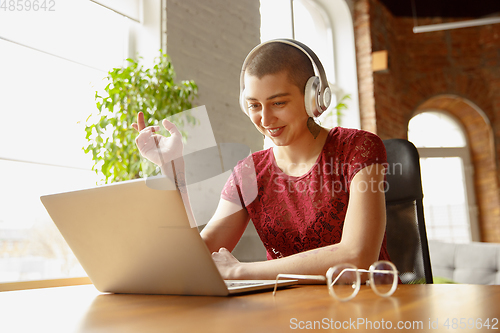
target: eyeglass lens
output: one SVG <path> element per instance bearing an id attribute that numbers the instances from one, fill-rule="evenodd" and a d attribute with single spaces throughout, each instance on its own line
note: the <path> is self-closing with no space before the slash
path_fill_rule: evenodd
<path id="1" fill-rule="evenodd" d="M 394 266 L 387 262 L 382 261 L 375 263 L 370 269 L 371 273 L 371 282 L 376 292 L 380 295 L 385 296 L 389 296 L 394 292 L 393 287 L 394 284 L 397 279 L 397 272 Z"/>
<path id="2" fill-rule="evenodd" d="M 359 274 L 356 267 L 350 264 L 342 264 L 334 267 L 329 270 L 328 278 L 329 288 L 330 292 L 334 293 L 337 298 L 342 300 L 346 300 L 354 297 L 358 290 L 359 286 Z"/>
<path id="3" fill-rule="evenodd" d="M 344 301 L 352 299 L 356 295 L 359 290 L 361 281 L 360 272 L 366 273 L 370 272 L 370 284 L 375 293 L 381 296 L 389 296 L 393 294 L 397 286 L 397 269 L 392 263 L 385 261 L 380 261 L 375 263 L 371 266 L 369 271 L 362 269 L 357 269 L 353 264 L 343 264 L 335 266 L 329 269 L 327 273 L 328 286 L 331 294 L 340 300 Z"/>

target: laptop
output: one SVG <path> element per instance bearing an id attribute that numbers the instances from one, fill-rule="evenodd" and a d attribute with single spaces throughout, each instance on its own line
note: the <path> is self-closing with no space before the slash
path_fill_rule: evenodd
<path id="1" fill-rule="evenodd" d="M 41 201 L 64 238 L 97 289 L 102 292 L 111 293 L 197 295 L 224 296 L 274 288 L 275 280 L 247 280 L 224 281 L 196 227 L 191 228 L 180 194 L 166 177 L 152 177 L 154 178 L 132 180 L 80 190 L 42 196 Z M 279 286 L 287 286 L 297 284 L 297 280 L 279 280 Z"/>

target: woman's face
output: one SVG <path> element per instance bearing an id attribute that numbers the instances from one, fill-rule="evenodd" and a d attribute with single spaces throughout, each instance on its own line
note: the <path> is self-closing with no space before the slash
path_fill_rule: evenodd
<path id="1" fill-rule="evenodd" d="M 292 144 L 301 138 L 306 135 L 310 135 L 307 125 L 308 116 L 305 110 L 304 96 L 302 91 L 288 79 L 287 72 L 284 71 L 276 74 L 266 75 L 260 79 L 255 76 L 246 74 L 244 78 L 245 84 L 244 96 L 250 118 L 258 130 L 263 134 L 271 138 L 275 145 L 280 146 L 287 146 Z"/>

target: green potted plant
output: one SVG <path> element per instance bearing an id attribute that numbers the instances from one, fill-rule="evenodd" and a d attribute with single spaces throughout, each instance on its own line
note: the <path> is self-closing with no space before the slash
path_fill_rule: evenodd
<path id="1" fill-rule="evenodd" d="M 86 119 L 85 129 L 88 146 L 83 148 L 86 153 L 90 153 L 94 162 L 92 169 L 97 173 L 102 175 L 105 183 L 121 181 L 154 175 L 159 172 L 152 163 L 142 158 L 135 144 L 136 131 L 130 125 L 136 121 L 137 115 L 142 110 L 147 125 L 160 125 L 161 120 L 177 113 L 191 109 L 193 101 L 197 94 L 197 86 L 192 80 L 175 83 L 175 72 L 169 56 L 160 50 L 160 56 L 156 58 L 153 68 L 146 68 L 137 61 L 127 58 L 128 66 L 121 68 L 115 68 L 108 72 L 107 78 L 109 82 L 105 89 L 106 96 L 100 96 L 97 91 L 95 95 L 97 110 Z M 187 113 L 185 117 L 177 117 L 175 122 L 181 132 L 185 136 L 182 128 L 185 123 L 196 124 L 196 119 Z"/>

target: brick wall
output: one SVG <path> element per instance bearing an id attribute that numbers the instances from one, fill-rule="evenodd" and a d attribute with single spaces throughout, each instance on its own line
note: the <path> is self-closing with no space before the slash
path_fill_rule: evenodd
<path id="1" fill-rule="evenodd" d="M 394 17 L 378 0 L 356 0 L 355 22 L 364 21 L 362 28 L 356 27 L 357 42 L 370 39 L 371 51 L 388 50 L 389 56 L 389 71 L 372 73 L 374 87 L 364 86 L 363 95 L 373 95 L 376 133 L 382 138 L 406 138 L 408 122 L 416 112 L 430 106 L 454 114 L 465 127 L 471 148 L 476 171 L 475 178 L 475 186 L 480 214 L 480 227 L 483 241 L 500 242 L 500 202 L 498 193 L 500 173 L 498 166 L 500 153 L 500 99 L 500 24 L 493 25 L 420 34 L 413 34 L 413 18 Z M 372 117 L 373 111 L 371 104 L 366 105 L 361 102 L 361 117 Z M 418 19 L 418 24 L 422 25 L 445 22 L 441 18 Z M 363 54 L 358 54 L 358 64 L 372 60 L 370 54 L 364 50 Z M 360 91 L 362 86 L 362 80 L 370 70 L 359 65 Z M 492 136 L 485 135 L 490 127 Z M 360 93 L 360 99 L 370 100 Z"/>
<path id="2" fill-rule="evenodd" d="M 370 33 L 370 15 L 369 11 L 370 7 L 369 0 L 359 0 L 354 2 L 353 8 L 353 17 L 355 40 L 357 68 L 358 74 L 358 83 L 360 114 L 360 123 L 362 129 L 375 133 L 377 132 L 374 94 L 373 93 L 373 74 L 371 66 L 371 60 L 372 45 Z"/>

